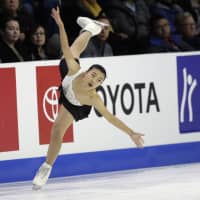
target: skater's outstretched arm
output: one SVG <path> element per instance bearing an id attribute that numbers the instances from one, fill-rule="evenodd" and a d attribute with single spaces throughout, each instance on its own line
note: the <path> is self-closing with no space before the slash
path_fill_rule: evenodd
<path id="1" fill-rule="evenodd" d="M 129 135 L 133 141 L 136 145 L 138 147 L 143 147 L 144 141 L 142 137 L 144 134 L 137 133 L 135 132 L 131 129 L 123 122 L 108 111 L 104 104 L 99 95 L 96 95 L 95 99 L 94 97 L 93 100 L 93 105 L 104 118 L 116 127 Z"/>
<path id="2" fill-rule="evenodd" d="M 51 15 L 55 21 L 59 29 L 60 41 L 62 51 L 65 59 L 68 65 L 69 71 L 68 70 L 68 75 L 70 75 L 74 74 L 80 69 L 80 65 L 75 61 L 74 56 L 70 48 L 67 35 L 65 30 L 63 22 L 60 16 L 60 11 L 58 6 L 55 10 L 55 8 L 52 9 Z"/>

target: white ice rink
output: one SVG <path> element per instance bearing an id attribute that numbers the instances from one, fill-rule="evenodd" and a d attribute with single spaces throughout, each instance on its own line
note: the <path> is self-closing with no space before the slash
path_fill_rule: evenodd
<path id="1" fill-rule="evenodd" d="M 78 176 L 71 177 L 50 179 L 47 185 L 41 191 L 32 191 L 31 186 L 31 182 L 0 184 L 0 199 L 3 200 L 200 200 L 200 163 L 194 164 L 180 165 L 156 168 L 151 168 L 135 170 L 121 171 L 117 172 Z"/>

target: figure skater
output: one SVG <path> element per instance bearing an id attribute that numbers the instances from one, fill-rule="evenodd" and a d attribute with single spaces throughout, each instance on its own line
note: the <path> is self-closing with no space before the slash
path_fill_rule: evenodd
<path id="1" fill-rule="evenodd" d="M 33 180 L 33 189 L 40 189 L 44 185 L 45 185 L 50 175 L 52 167 L 59 153 L 61 146 L 63 137 L 68 127 L 72 124 L 74 120 L 78 121 L 84 118 L 88 117 L 92 106 L 109 122 L 119 129 L 120 129 L 130 137 L 136 145 L 138 147 L 143 147 L 143 134 L 137 133 L 132 130 L 119 119 L 110 113 L 105 106 L 101 98 L 97 93 L 96 88 L 102 84 L 106 77 L 106 71 L 101 65 L 95 64 L 91 66 L 86 72 L 80 72 L 79 56 L 83 52 L 92 36 L 98 35 L 106 24 L 84 17 L 78 17 L 77 23 L 81 26 L 82 30 L 80 34 L 70 47 L 68 42 L 68 38 L 60 15 L 59 8 L 52 8 L 52 16 L 56 23 L 59 29 L 61 47 L 64 57 L 62 58 L 59 66 L 62 80 L 60 91 L 60 97 L 59 102 L 61 105 L 58 115 L 52 127 L 51 133 L 51 137 L 46 159 L 46 160 L 40 167 Z"/>

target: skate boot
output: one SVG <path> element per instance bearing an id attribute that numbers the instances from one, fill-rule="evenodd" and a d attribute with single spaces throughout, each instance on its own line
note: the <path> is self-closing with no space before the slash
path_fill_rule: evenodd
<path id="1" fill-rule="evenodd" d="M 80 31 L 82 32 L 85 31 L 89 31 L 92 35 L 93 36 L 98 35 L 101 31 L 104 26 L 108 26 L 109 25 L 95 20 L 92 20 L 92 19 L 85 17 L 79 17 L 77 18 L 77 22 L 80 26 L 80 27 L 84 28 Z"/>
<path id="2" fill-rule="evenodd" d="M 91 19 L 87 17 L 78 17 L 77 20 L 77 25 L 78 23 L 80 27 L 83 28 L 90 23 L 92 23 L 92 22 L 97 24 L 103 27 L 106 26 L 110 26 L 108 24 L 95 20 Z"/>
<path id="3" fill-rule="evenodd" d="M 33 186 L 32 189 L 34 190 L 38 190 L 42 188 L 42 185 L 43 187 L 46 183 L 49 177 L 51 172 L 52 166 L 48 164 L 46 163 L 47 162 L 43 163 L 37 172 L 34 178 L 32 184 L 33 182 Z"/>

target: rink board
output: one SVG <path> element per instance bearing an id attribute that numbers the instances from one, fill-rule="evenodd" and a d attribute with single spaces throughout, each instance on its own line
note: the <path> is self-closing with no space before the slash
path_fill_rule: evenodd
<path id="1" fill-rule="evenodd" d="M 136 131 L 145 133 L 145 149 L 137 149 L 128 136 L 108 123 L 93 110 L 89 118 L 73 124 L 65 135 L 60 155 L 53 168 L 52 177 L 68 176 L 92 173 L 170 165 L 195 162 L 200 162 L 200 85 L 200 56 L 196 53 L 179 54 L 156 54 L 133 56 L 81 59 L 83 70 L 95 63 L 101 64 L 106 67 L 108 78 L 98 92 L 109 110 Z M 57 88 L 60 82 L 58 67 L 59 60 L 53 61 L 0 64 L 0 87 L 1 91 L 0 108 L 2 114 L 0 118 L 0 183 L 18 181 L 31 180 L 39 166 L 44 161 L 50 137 L 50 129 L 59 109 L 57 104 L 58 96 Z"/>
<path id="2" fill-rule="evenodd" d="M 192 143 L 188 143 L 172 145 L 167 145 L 151 147 L 147 147 L 142 150 L 134 149 L 113 150 L 97 152 L 76 154 L 67 155 L 63 155 L 59 156 L 52 171 L 51 178 L 56 177 L 72 176 L 79 175 L 95 173 L 104 172 L 123 170 L 162 166 L 182 164 L 185 163 L 191 163 L 200 162 L 200 142 L 194 142 Z M 0 183 L 20 181 L 24 181 L 33 179 L 35 173 L 40 165 L 44 160 L 44 156 L 39 158 L 34 158 L 14 160 L 4 161 L 0 161 L 0 171 L 5 173 L 1 173 Z"/>

